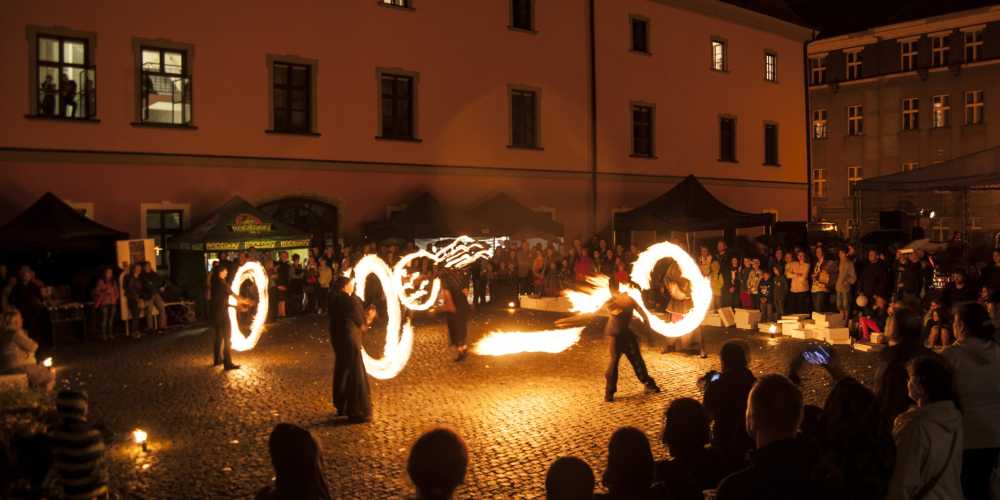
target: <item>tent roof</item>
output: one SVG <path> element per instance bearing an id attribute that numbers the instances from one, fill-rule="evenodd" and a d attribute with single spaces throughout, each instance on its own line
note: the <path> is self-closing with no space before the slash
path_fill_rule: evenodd
<path id="1" fill-rule="evenodd" d="M 500 193 L 479 205 L 465 212 L 465 214 L 488 225 L 491 236 L 513 236 L 517 234 L 523 235 L 529 233 L 546 233 L 556 237 L 562 237 L 564 233 L 564 225 L 551 219 L 551 213 L 538 212 L 521 203 L 504 193 Z"/>
<path id="2" fill-rule="evenodd" d="M 425 192 L 405 209 L 387 221 L 365 224 L 365 235 L 374 240 L 382 240 L 392 237 L 399 237 L 409 239 L 455 237 L 465 235 L 472 237 L 488 236 L 490 232 L 488 225 L 445 207 L 429 193 Z"/>
<path id="3" fill-rule="evenodd" d="M 855 185 L 855 190 L 868 191 L 925 191 L 929 190 L 952 191 L 996 189 L 1000 188 L 1000 146 L 911 171 L 896 173 L 858 181 Z"/>
<path id="4" fill-rule="evenodd" d="M 773 221 L 773 214 L 767 213 L 760 214 L 737 211 L 724 204 L 712 195 L 697 179 L 694 175 L 689 175 L 673 188 L 651 201 L 635 209 L 614 215 L 614 226 L 616 230 L 645 230 L 690 232 L 771 225 Z"/>
<path id="5" fill-rule="evenodd" d="M 37 201 L 5 226 L 0 229 L 0 250 L 13 252 L 24 251 L 90 251 L 99 249 L 103 243 L 119 240 L 128 239 L 129 234 L 109 228 L 91 220 L 65 203 L 51 192 L 48 192 Z"/>
<path id="6" fill-rule="evenodd" d="M 186 230 L 171 237 L 166 244 L 169 249 L 207 252 L 218 251 L 235 251 L 244 250 L 254 247 L 259 250 L 298 248 L 310 246 L 311 234 L 277 221 L 256 208 L 239 196 L 235 196 L 213 214 Z"/>

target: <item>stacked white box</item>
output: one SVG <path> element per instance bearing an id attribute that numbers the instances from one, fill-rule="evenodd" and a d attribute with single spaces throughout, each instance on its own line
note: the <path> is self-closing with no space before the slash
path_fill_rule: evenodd
<path id="1" fill-rule="evenodd" d="M 710 310 L 702 321 L 701 325 L 706 326 L 722 327 L 722 321 L 720 315 L 716 312 Z"/>
<path id="2" fill-rule="evenodd" d="M 883 338 L 883 334 L 875 332 L 870 332 L 870 342 L 874 344 L 881 344 L 881 342 Z"/>
<path id="3" fill-rule="evenodd" d="M 718 309 L 718 312 L 721 320 L 722 326 L 728 327 L 733 325 L 736 323 L 735 319 L 735 315 L 733 309 L 729 307 Z"/>
<path id="4" fill-rule="evenodd" d="M 846 326 L 846 321 L 842 316 L 836 313 L 820 313 L 814 312 L 812 314 L 812 318 L 819 326 L 838 328 Z"/>
<path id="5" fill-rule="evenodd" d="M 735 315 L 735 320 L 737 328 L 744 329 L 751 329 L 756 328 L 757 323 L 760 321 L 760 311 L 751 309 L 735 309 L 734 313 Z"/>
<path id="6" fill-rule="evenodd" d="M 810 318 L 810 314 L 794 314 L 792 315 L 786 315 L 781 317 L 782 320 L 792 320 L 799 321 L 801 320 Z"/>

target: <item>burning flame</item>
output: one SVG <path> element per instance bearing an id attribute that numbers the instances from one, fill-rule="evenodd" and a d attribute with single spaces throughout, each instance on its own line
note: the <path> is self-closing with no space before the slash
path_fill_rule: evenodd
<path id="1" fill-rule="evenodd" d="M 768 331 L 773 334 L 774 332 L 775 334 L 777 330 L 776 325 L 772 325 L 774 324 L 770 325 Z"/>
<path id="2" fill-rule="evenodd" d="M 140 444 L 144 443 L 147 439 L 147 433 L 139 429 L 133 430 L 133 434 L 136 444 Z"/>
<path id="3" fill-rule="evenodd" d="M 240 287 L 246 279 L 256 284 L 258 294 L 257 309 L 251 323 L 249 336 L 244 337 L 239 328 L 236 306 L 239 302 L 233 297 L 229 296 L 229 311 L 231 330 L 231 337 L 232 349 L 239 351 L 246 351 L 252 349 L 258 341 L 262 332 L 268 313 L 268 278 L 263 267 L 258 262 L 248 262 L 238 269 L 231 289 L 234 294 L 239 294 Z"/>
<path id="4" fill-rule="evenodd" d="M 45 359 L 44 359 L 42 363 L 44 367 L 51 367 L 52 365 L 52 358 L 50 357 Z"/>
<path id="5" fill-rule="evenodd" d="M 712 294 L 710 284 L 701 274 L 700 267 L 683 249 L 668 242 L 664 242 L 652 246 L 640 254 L 634 264 L 630 279 L 638 285 L 638 289 L 619 283 L 619 291 L 628 294 L 647 315 L 650 328 L 665 337 L 679 337 L 692 331 L 700 325 L 712 301 Z M 642 300 L 641 291 L 650 288 L 650 275 L 656 263 L 663 258 L 672 258 L 677 262 L 682 276 L 690 281 L 692 290 L 691 297 L 694 303 L 693 308 L 678 323 L 669 323 L 652 314 L 646 307 Z M 600 309 L 612 297 L 607 285 L 608 277 L 599 275 L 586 278 L 590 286 L 579 292 L 568 290 L 563 294 L 571 301 L 571 312 L 592 313 Z"/>
<path id="6" fill-rule="evenodd" d="M 444 267 L 455 268 L 463 267 L 484 256 L 488 256 L 491 252 L 481 244 L 467 236 L 461 236 L 447 246 L 432 254 L 422 249 L 402 257 L 393 268 L 392 275 L 392 286 L 395 293 L 404 306 L 412 310 L 428 310 L 436 301 L 441 287 L 440 280 L 436 278 L 429 282 L 420 278 L 420 273 L 415 273 L 411 276 L 405 268 L 416 258 L 427 258 L 438 264 L 443 263 Z M 416 287 L 413 283 L 420 283 Z M 430 290 L 426 289 L 429 283 Z"/>
<path id="7" fill-rule="evenodd" d="M 557 353 L 565 350 L 579 341 L 583 327 L 566 329 L 532 332 L 506 332 L 499 331 L 489 334 L 474 345 L 472 349 L 475 354 L 496 356 L 523 352 L 536 352 Z"/>
<path id="8" fill-rule="evenodd" d="M 413 331 L 409 321 L 402 325 L 402 318 L 400 300 L 394 289 L 392 272 L 386 263 L 375 255 L 368 255 L 360 260 L 354 268 L 356 283 L 355 294 L 363 298 L 367 274 L 375 274 L 381 283 L 386 296 L 388 319 L 385 348 L 383 357 L 379 359 L 374 359 L 362 348 L 362 353 L 366 370 L 372 376 L 379 379 L 388 379 L 394 377 L 400 373 L 408 361 L 413 347 Z"/>

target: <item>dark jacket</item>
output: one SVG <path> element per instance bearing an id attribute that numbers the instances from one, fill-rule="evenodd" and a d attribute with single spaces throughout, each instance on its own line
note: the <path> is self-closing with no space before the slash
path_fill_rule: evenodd
<path id="1" fill-rule="evenodd" d="M 683 456 L 657 462 L 655 466 L 654 480 L 664 485 L 670 500 L 703 500 L 703 490 L 716 489 L 720 481 L 732 472 L 730 464 L 724 453 L 716 447 L 707 446 L 688 456 Z"/>
<path id="2" fill-rule="evenodd" d="M 135 300 L 139 298 L 143 290 L 143 286 L 141 276 L 137 277 L 130 273 L 123 278 L 122 292 L 127 299 Z"/>
<path id="3" fill-rule="evenodd" d="M 941 295 L 942 303 L 945 309 L 950 310 L 954 304 L 962 302 L 975 301 L 978 299 L 978 292 L 974 286 L 967 282 L 963 284 L 963 288 L 957 288 L 955 281 L 950 281 L 945 287 Z"/>
<path id="4" fill-rule="evenodd" d="M 881 261 L 871 262 L 869 261 L 862 270 L 858 284 L 858 290 L 870 299 L 876 294 L 888 300 L 890 297 L 886 295 L 889 287 L 889 279 L 887 267 Z"/>
<path id="5" fill-rule="evenodd" d="M 903 293 L 914 295 L 920 295 L 925 286 L 922 282 L 922 270 L 919 262 L 907 262 L 902 268 L 899 279 L 899 282 L 903 285 L 901 289 Z"/>
<path id="6" fill-rule="evenodd" d="M 143 272 L 140 276 L 142 284 L 142 297 L 147 300 L 161 293 L 160 288 L 163 284 L 162 280 L 156 271 L 152 271 L 150 272 Z"/>
<path id="7" fill-rule="evenodd" d="M 362 334 L 367 327 L 363 305 L 360 299 L 354 294 L 349 295 L 342 291 L 338 291 L 329 301 L 329 315 L 331 344 L 335 350 L 346 349 L 360 349 L 362 345 Z"/>
<path id="8" fill-rule="evenodd" d="M 908 410 L 911 405 L 916 404 L 909 398 L 907 386 L 908 376 L 906 365 L 911 359 L 925 355 L 938 356 L 935 352 L 925 347 L 920 339 L 904 341 L 896 345 L 888 346 L 879 353 L 880 361 L 876 371 L 875 388 L 875 393 L 884 417 L 891 423 L 900 414 Z"/>
<path id="9" fill-rule="evenodd" d="M 748 454 L 750 467 L 730 475 L 721 482 L 717 491 L 717 500 L 762 500 L 841 499 L 846 498 L 838 485 L 830 483 L 824 476 L 825 469 L 819 446 L 814 439 L 804 436 L 794 438 L 769 444 Z"/>
<path id="10" fill-rule="evenodd" d="M 754 443 L 747 434 L 745 426 L 745 419 L 747 399 L 756 379 L 750 370 L 745 368 L 726 371 L 716 381 L 708 383 L 703 400 L 704 405 L 714 421 L 712 445 L 720 449 L 736 468 L 745 463 L 746 452 L 754 447 Z"/>

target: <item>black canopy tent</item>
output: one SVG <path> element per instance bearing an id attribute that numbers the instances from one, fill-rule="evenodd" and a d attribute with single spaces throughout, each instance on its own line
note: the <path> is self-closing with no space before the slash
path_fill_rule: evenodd
<path id="1" fill-rule="evenodd" d="M 551 213 L 536 211 L 521 203 L 504 193 L 500 193 L 477 206 L 465 212 L 467 216 L 485 223 L 494 237 L 505 236 L 515 239 L 542 238 L 551 241 L 561 241 L 564 235 L 564 224 L 552 220 Z"/>
<path id="2" fill-rule="evenodd" d="M 407 239 L 428 239 L 463 236 L 474 238 L 489 237 L 491 233 L 488 224 L 476 220 L 454 210 L 447 208 L 429 193 L 425 192 L 405 209 L 387 221 L 365 224 L 365 236 L 374 241 L 380 241 L 395 237 Z"/>
<path id="3" fill-rule="evenodd" d="M 854 227 L 859 228 L 863 192 L 906 191 L 944 191 L 961 192 L 963 196 L 963 219 L 965 228 L 971 227 L 971 214 L 970 191 L 1000 189 L 1000 147 L 995 147 L 932 165 L 909 171 L 880 176 L 856 182 L 852 190 Z"/>
<path id="4" fill-rule="evenodd" d="M 613 221 L 614 230 L 666 231 L 693 232 L 731 229 L 761 226 L 771 226 L 774 222 L 774 215 L 770 213 L 749 213 L 736 210 L 726 205 L 713 196 L 698 180 L 694 175 L 689 175 L 670 190 L 649 202 L 633 210 L 615 214 Z"/>

